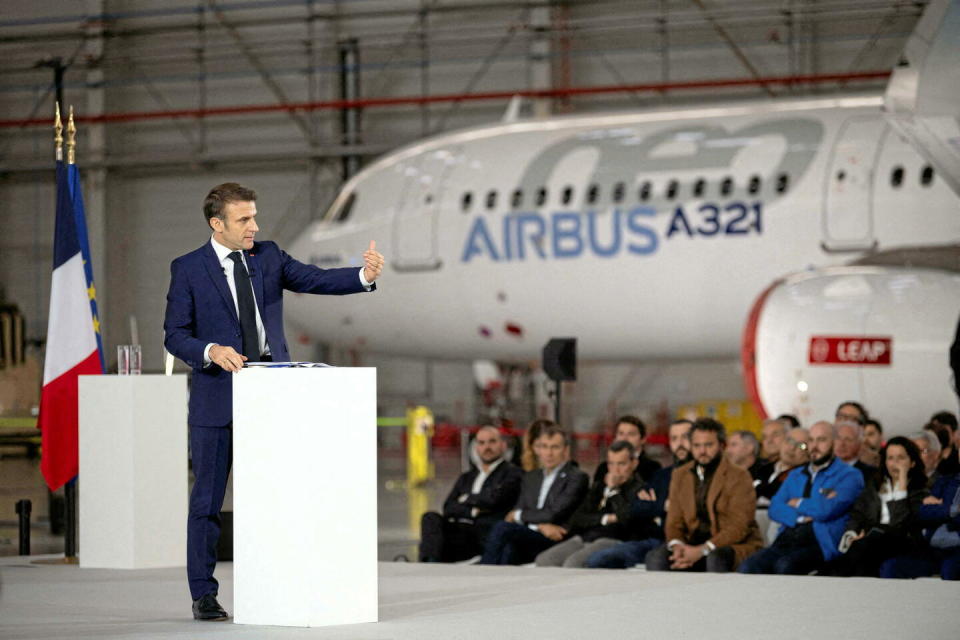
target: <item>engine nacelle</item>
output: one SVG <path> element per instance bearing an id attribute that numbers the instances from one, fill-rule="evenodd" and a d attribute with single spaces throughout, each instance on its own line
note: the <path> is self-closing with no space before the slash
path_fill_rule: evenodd
<path id="1" fill-rule="evenodd" d="M 860 266 L 831 268 L 792 275 L 773 283 L 754 303 L 745 329 L 742 355 L 746 388 L 761 417 L 790 413 L 797 415 L 806 427 L 818 420 L 832 420 L 838 403 L 849 400 L 859 401 L 883 424 L 885 437 L 917 431 L 936 410 L 958 410 L 949 361 L 949 352 L 960 314 L 960 274 L 938 270 Z"/>

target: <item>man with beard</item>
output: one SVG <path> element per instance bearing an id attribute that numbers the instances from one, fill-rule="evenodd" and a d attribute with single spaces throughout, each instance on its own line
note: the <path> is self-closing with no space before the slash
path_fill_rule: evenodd
<path id="1" fill-rule="evenodd" d="M 690 443 L 689 434 L 693 423 L 685 419 L 674 421 L 669 427 L 669 445 L 673 458 L 673 464 L 656 472 L 648 483 L 634 496 L 631 507 L 631 523 L 629 540 L 610 548 L 593 553 L 586 561 L 586 568 L 627 568 L 643 563 L 647 552 L 662 544 L 663 536 L 661 524 L 666 515 L 666 502 L 669 491 L 670 479 L 674 469 L 689 459 Z"/>
<path id="2" fill-rule="evenodd" d="M 694 422 L 690 432 L 692 461 L 676 469 L 671 480 L 666 521 L 664 531 L 668 542 L 649 552 L 644 560 L 648 571 L 683 570 L 725 572 L 735 569 L 742 560 L 761 547 L 763 542 L 754 516 L 756 500 L 751 476 L 747 471 L 729 462 L 723 455 L 725 432 L 722 424 L 710 418 L 700 418 Z"/>
<path id="3" fill-rule="evenodd" d="M 769 509 L 771 519 L 781 524 L 781 531 L 772 545 L 748 558 L 740 567 L 740 573 L 804 575 L 820 568 L 839 554 L 838 543 L 844 531 L 848 512 L 864 487 L 863 474 L 834 456 L 835 426 L 822 420 L 810 428 L 810 465 L 794 469 L 774 496 Z"/>
<path id="4" fill-rule="evenodd" d="M 490 528 L 503 518 L 516 501 L 520 488 L 523 471 L 504 459 L 506 445 L 499 431 L 491 426 L 483 426 L 476 434 L 474 445 L 480 464 L 479 468 L 474 468 L 460 476 L 444 503 L 442 515 L 435 512 L 427 512 L 421 517 L 420 562 L 454 562 L 467 559 L 480 554 Z"/>
<path id="5" fill-rule="evenodd" d="M 645 424 L 637 417 L 630 415 L 625 415 L 618 419 L 614 437 L 614 441 L 627 441 L 633 446 L 637 463 L 635 473 L 641 482 L 648 482 L 655 473 L 661 469 L 660 463 L 647 456 L 644 450 L 647 432 Z M 598 465 L 593 478 L 593 483 L 603 483 L 608 471 L 608 463 L 604 460 Z"/>

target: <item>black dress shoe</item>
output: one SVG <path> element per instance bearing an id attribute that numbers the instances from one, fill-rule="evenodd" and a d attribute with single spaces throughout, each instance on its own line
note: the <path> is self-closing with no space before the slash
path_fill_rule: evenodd
<path id="1" fill-rule="evenodd" d="M 192 606 L 193 616 L 196 620 L 211 621 L 217 621 L 226 620 L 228 616 L 227 612 L 223 609 L 216 599 L 216 595 L 211 593 L 205 595 L 194 601 Z"/>

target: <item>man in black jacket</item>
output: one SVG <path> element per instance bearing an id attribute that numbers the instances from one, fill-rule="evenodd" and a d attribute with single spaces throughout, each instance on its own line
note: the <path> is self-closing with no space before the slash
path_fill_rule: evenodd
<path id="1" fill-rule="evenodd" d="M 544 550 L 563 539 L 565 532 L 562 525 L 568 521 L 587 493 L 588 476 L 569 461 L 569 445 L 567 433 L 553 423 L 548 423 L 541 431 L 533 446 L 540 468 L 524 474 L 520 497 L 513 510 L 507 513 L 506 518 L 494 526 L 489 535 L 483 553 L 481 564 L 514 565 L 528 563 Z"/>
<path id="2" fill-rule="evenodd" d="M 506 444 L 498 430 L 491 426 L 484 426 L 477 432 L 474 444 L 481 468 L 473 468 L 459 477 L 443 505 L 443 515 L 429 511 L 422 516 L 421 527 L 420 562 L 454 562 L 471 558 L 481 553 L 491 527 L 502 519 L 515 503 L 519 494 L 523 471 L 504 459 Z"/>
<path id="3" fill-rule="evenodd" d="M 630 415 L 625 415 L 618 419 L 614 437 L 614 441 L 627 441 L 634 447 L 637 460 L 636 474 L 642 482 L 649 482 L 655 473 L 661 468 L 661 464 L 645 454 L 644 449 L 647 433 L 646 425 L 637 417 Z M 602 461 L 598 466 L 594 474 L 593 483 L 602 483 L 607 473 L 607 461 Z"/>
<path id="4" fill-rule="evenodd" d="M 620 439 L 612 443 L 607 452 L 607 472 L 602 481 L 594 482 L 587 495 L 564 529 L 569 538 L 540 553 L 535 560 L 537 566 L 583 567 L 587 559 L 592 553 L 615 546 L 630 536 L 630 519 L 632 498 L 642 487 L 642 481 L 635 474 L 637 461 L 633 444 Z"/>

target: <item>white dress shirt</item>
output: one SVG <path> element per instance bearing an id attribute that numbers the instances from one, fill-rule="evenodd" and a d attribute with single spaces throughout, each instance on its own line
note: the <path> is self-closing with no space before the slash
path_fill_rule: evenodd
<path id="1" fill-rule="evenodd" d="M 239 319 L 239 313 L 234 272 L 234 261 L 229 257 L 234 251 L 216 241 L 212 234 L 210 242 L 223 269 L 230 292 L 233 299 L 235 310 Z M 270 347 L 267 341 L 264 327 L 261 316 L 261 312 L 254 292 L 255 315 L 260 355 L 271 355 Z M 210 343 L 205 346 L 203 357 L 205 366 L 211 365 L 209 350 L 217 343 Z M 373 284 L 367 282 L 363 274 L 364 269 L 360 267 L 359 274 L 361 285 L 368 291 Z M 240 251 L 241 259 L 244 266 L 249 271 L 244 253 Z M 251 290 L 253 288 L 251 279 Z"/>

